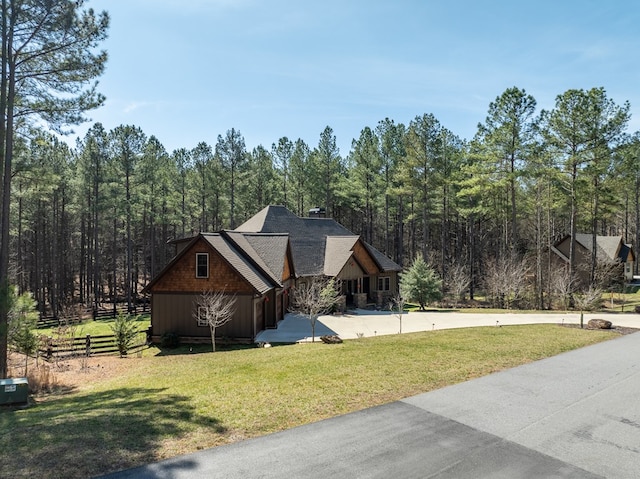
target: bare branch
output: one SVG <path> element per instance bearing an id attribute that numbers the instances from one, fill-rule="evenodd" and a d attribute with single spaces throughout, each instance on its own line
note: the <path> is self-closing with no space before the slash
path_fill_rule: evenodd
<path id="1" fill-rule="evenodd" d="M 290 311 L 304 315 L 309 321 L 312 328 L 312 342 L 315 342 L 315 326 L 318 316 L 328 313 L 338 302 L 340 295 L 339 287 L 334 279 L 318 276 L 310 278 L 308 282 L 302 283 L 292 290 L 291 303 Z"/>
<path id="2" fill-rule="evenodd" d="M 194 317 L 199 324 L 205 324 L 209 326 L 211 335 L 213 351 L 215 352 L 215 332 L 217 328 L 229 322 L 234 318 L 236 297 L 227 295 L 224 291 L 213 292 L 209 291 L 204 292 L 195 300 L 193 313 Z"/>

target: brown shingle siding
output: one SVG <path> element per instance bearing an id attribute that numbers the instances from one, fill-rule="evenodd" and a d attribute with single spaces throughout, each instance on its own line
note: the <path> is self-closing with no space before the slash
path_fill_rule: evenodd
<path id="1" fill-rule="evenodd" d="M 199 239 L 178 260 L 151 288 L 151 293 L 162 292 L 183 292 L 206 291 L 218 291 L 223 290 L 229 293 L 240 293 L 249 294 L 253 293 L 253 288 L 234 270 L 228 264 L 220 255 L 203 240 Z M 207 253 L 209 257 L 209 278 L 196 278 L 196 253 Z"/>

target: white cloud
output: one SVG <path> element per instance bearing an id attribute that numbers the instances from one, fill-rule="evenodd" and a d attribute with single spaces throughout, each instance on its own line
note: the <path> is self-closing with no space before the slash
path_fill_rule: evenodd
<path id="1" fill-rule="evenodd" d="M 127 105 L 123 108 L 123 113 L 129 113 L 133 112 L 142 108 L 146 108 L 152 104 L 148 102 L 132 102 Z"/>

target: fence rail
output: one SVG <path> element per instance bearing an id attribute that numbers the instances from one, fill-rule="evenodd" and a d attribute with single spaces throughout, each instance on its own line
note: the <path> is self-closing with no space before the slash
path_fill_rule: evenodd
<path id="1" fill-rule="evenodd" d="M 89 319 L 98 320 L 113 319 L 120 314 L 131 316 L 148 312 L 149 310 L 147 303 L 135 306 L 130 309 L 126 306 L 119 306 L 115 308 L 89 308 L 79 317 L 67 318 L 59 317 L 55 315 L 41 315 L 37 323 L 36 327 L 40 329 L 70 324 L 79 324 Z"/>
<path id="2" fill-rule="evenodd" d="M 63 338 L 47 338 L 43 341 L 38 351 L 39 356 L 47 360 L 52 360 L 56 358 L 66 358 L 76 356 L 90 356 L 119 353 L 115 335 L 86 335 L 85 337 Z M 134 352 L 138 352 L 148 347 L 144 331 L 140 332 L 140 339 L 138 343 L 128 349 L 128 353 Z"/>

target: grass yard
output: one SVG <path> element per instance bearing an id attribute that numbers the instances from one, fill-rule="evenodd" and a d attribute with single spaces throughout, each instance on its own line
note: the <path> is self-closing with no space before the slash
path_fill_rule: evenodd
<path id="1" fill-rule="evenodd" d="M 547 325 L 449 330 L 359 339 L 332 346 L 320 343 L 226 351 L 211 353 L 205 346 L 168 352 L 150 349 L 141 357 L 119 358 L 95 358 L 81 370 L 71 363 L 66 371 L 56 372 L 63 387 L 58 393 L 39 398 L 27 409 L 0 410 L 0 471 L 10 472 L 13 478 L 85 478 L 205 448 L 266 434 L 414 395 L 615 337 L 615 333 Z"/>

